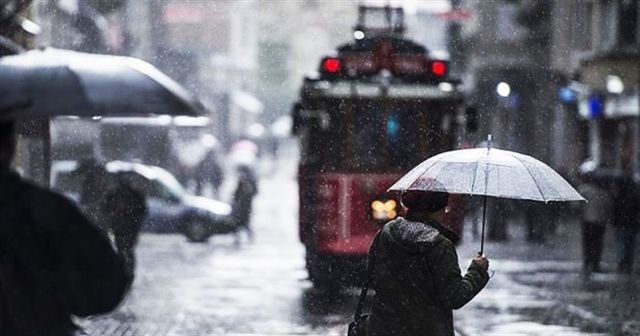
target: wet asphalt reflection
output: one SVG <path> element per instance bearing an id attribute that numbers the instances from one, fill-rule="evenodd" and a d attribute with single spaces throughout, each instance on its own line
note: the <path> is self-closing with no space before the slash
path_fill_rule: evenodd
<path id="1" fill-rule="evenodd" d="M 234 235 L 216 236 L 206 243 L 193 245 L 180 235 L 143 235 L 137 252 L 138 262 L 137 277 L 132 291 L 124 304 L 114 313 L 79 322 L 88 335 L 344 335 L 360 293 L 357 288 L 331 293 L 313 290 L 304 267 L 304 250 L 297 237 L 297 188 L 295 176 L 295 161 L 271 167 L 269 174 L 263 174 L 258 195 L 254 203 L 253 225 L 256 240 L 250 243 L 243 233 L 238 244 Z M 466 336 L 477 335 L 634 335 L 640 313 L 637 298 L 637 281 L 621 279 L 610 273 L 596 274 L 586 279 L 580 275 L 579 245 L 566 246 L 550 244 L 533 248 L 515 239 L 507 244 L 488 243 L 487 249 L 491 254 L 491 267 L 497 272 L 486 289 L 468 305 L 454 313 L 458 335 Z M 466 268 L 477 247 L 475 241 L 466 237 L 459 251 L 462 270 Z M 610 333 L 613 327 L 617 330 L 628 329 L 631 333 Z"/>
<path id="2" fill-rule="evenodd" d="M 82 322 L 86 333 L 92 335 L 269 335 L 343 335 L 359 294 L 357 289 L 328 293 L 313 289 L 304 267 L 304 250 L 297 237 L 297 186 L 295 182 L 295 165 L 288 165 L 283 169 L 277 169 L 261 180 L 259 194 L 254 202 L 253 226 L 255 230 L 255 241 L 250 242 L 243 231 L 238 244 L 236 235 L 214 236 L 209 242 L 202 244 L 189 243 L 181 235 L 164 235 L 144 234 L 137 249 L 138 263 L 137 276 L 133 289 L 126 301 L 117 312 Z"/>

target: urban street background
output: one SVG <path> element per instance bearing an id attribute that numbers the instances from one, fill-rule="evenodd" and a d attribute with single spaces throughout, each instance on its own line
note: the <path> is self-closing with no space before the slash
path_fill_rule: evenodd
<path id="1" fill-rule="evenodd" d="M 358 286 L 325 292 L 313 286 L 304 260 L 316 236 L 301 243 L 298 230 L 311 222 L 308 218 L 338 203 L 329 183 L 339 172 L 346 180 L 363 182 L 339 195 L 355 199 L 378 187 L 387 189 L 385 178 L 405 173 L 410 162 L 428 159 L 413 153 L 415 149 L 432 154 L 460 148 L 485 147 L 488 133 L 494 137 L 493 147 L 525 153 L 545 162 L 573 185 L 598 184 L 600 195 L 610 195 L 623 210 L 608 210 L 602 219 L 606 224 L 601 269 L 593 273 L 583 266 L 581 204 L 552 205 L 500 200 L 490 200 L 486 249 L 493 275 L 487 288 L 454 315 L 458 335 L 640 335 L 638 212 L 640 201 L 640 1 L 625 0 L 169 0 L 0 0 L 0 118 L 17 118 L 18 141 L 14 168 L 29 181 L 57 189 L 75 200 L 84 182 L 74 175 L 81 162 L 93 159 L 110 163 L 111 172 L 150 168 L 163 177 L 162 186 L 148 192 L 161 201 L 152 210 L 202 210 L 168 234 L 143 232 L 135 252 L 137 259 L 136 278 L 127 300 L 114 313 L 77 321 L 89 335 L 344 335 L 359 295 Z M 141 104 L 125 118 L 109 118 L 91 110 L 75 111 L 51 91 L 33 96 L 34 88 L 56 90 L 61 82 L 47 79 L 48 72 L 14 66 L 24 56 L 52 51 L 45 46 L 101 55 L 107 64 L 122 55 L 145 61 L 163 73 L 146 82 L 165 98 L 188 97 L 194 111 L 157 109 Z M 256 168 L 258 187 L 250 222 L 256 237 L 216 234 L 203 243 L 203 222 L 219 231 L 230 231 L 221 224 L 231 213 L 238 164 Z M 393 26 L 389 15 L 385 34 L 411 39 L 400 44 L 414 53 L 407 60 L 380 44 L 363 51 L 354 71 L 340 68 L 361 40 L 376 41 L 376 29 L 359 25 L 359 11 L 367 5 L 402 9 L 403 25 Z M 477 199 L 469 198 L 459 256 L 463 271 L 479 249 Z M 103 84 L 114 75 L 86 60 L 65 78 L 92 78 Z M 365 250 L 375 228 L 368 219 L 357 224 L 349 248 Z M 344 100 L 332 107 L 331 96 L 316 108 L 318 94 L 340 81 L 349 82 Z M 28 118 L 20 114 L 44 98 L 43 107 L 62 106 L 61 117 Z M 635 260 L 630 270 L 616 261 L 618 250 L 629 245 Z M 391 101 L 390 84 L 417 96 Z M 411 65 L 417 58 L 419 70 L 391 72 L 390 68 Z M 33 83 L 17 75 L 31 72 L 45 76 Z M 369 104 L 357 107 L 371 91 L 380 95 Z M 622 217 L 631 218 L 627 232 L 610 222 L 623 222 Z M 119 58 L 146 70 L 151 67 L 131 58 Z M 92 97 L 113 91 L 96 84 Z M 330 226 L 332 216 L 316 216 L 315 220 Z M 116 79 L 140 78 L 137 69 Z M 627 237 L 626 245 L 613 238 L 616 232 Z M 111 95 L 111 104 L 123 103 L 124 97 Z M 193 119 L 181 116 L 195 111 L 204 114 Z M 369 212 L 371 204 L 349 210 Z M 365 69 L 372 64 L 379 66 L 373 75 Z M 384 160 L 386 171 L 375 171 Z M 374 90 L 357 90 L 364 83 Z M 405 156 L 389 163 L 398 152 Z M 176 214 L 164 211 L 164 220 Z M 73 89 L 64 93 L 77 99 Z"/>
<path id="2" fill-rule="evenodd" d="M 207 244 L 188 243 L 183 236 L 143 234 L 137 251 L 139 262 L 135 284 L 129 297 L 119 310 L 109 315 L 95 318 L 83 324 L 89 335 L 330 335 L 346 335 L 346 325 L 351 320 L 360 288 L 352 288 L 336 293 L 316 292 L 308 280 L 304 264 L 304 249 L 297 237 L 297 216 L 296 151 L 292 150 L 277 162 L 265 161 L 252 222 L 257 234 L 254 244 L 244 241 L 238 246 L 233 236 L 215 236 Z M 469 304 L 454 313 L 456 329 L 460 336 L 553 335 L 635 335 L 640 334 L 640 308 L 637 304 L 640 282 L 637 276 L 616 275 L 611 232 L 607 232 L 604 272 L 588 276 L 581 274 L 580 230 L 577 221 L 558 222 L 557 235 L 543 244 L 527 243 L 523 223 L 510 223 L 511 240 L 506 243 L 489 243 L 485 247 L 495 273 L 486 289 Z M 479 240 L 474 239 L 468 217 L 465 236 L 459 251 L 460 263 L 463 270 L 479 247 Z"/>

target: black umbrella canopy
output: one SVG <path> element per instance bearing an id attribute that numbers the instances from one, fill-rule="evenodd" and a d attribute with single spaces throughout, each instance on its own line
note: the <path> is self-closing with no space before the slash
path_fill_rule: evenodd
<path id="1" fill-rule="evenodd" d="M 0 119 L 14 119 L 65 116 L 135 116 L 158 115 L 178 115 L 195 116 L 206 115 L 206 111 L 202 104 L 183 87 L 150 64 L 135 58 L 129 57 L 85 53 L 52 48 L 46 48 L 29 51 L 18 55 L 0 57 Z"/>

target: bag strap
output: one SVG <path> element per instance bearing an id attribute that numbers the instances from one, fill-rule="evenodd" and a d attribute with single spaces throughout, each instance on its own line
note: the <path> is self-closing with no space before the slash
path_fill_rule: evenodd
<path id="1" fill-rule="evenodd" d="M 361 292 L 357 307 L 354 315 L 354 319 L 358 320 L 361 315 L 362 310 L 366 299 L 367 293 L 373 277 L 375 258 L 377 247 L 379 240 L 381 228 L 376 234 L 372 243 L 368 259 L 367 269 L 367 273 Z"/>

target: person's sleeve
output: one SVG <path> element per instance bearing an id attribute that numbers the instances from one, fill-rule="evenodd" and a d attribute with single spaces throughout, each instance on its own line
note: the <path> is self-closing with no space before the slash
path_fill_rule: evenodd
<path id="1" fill-rule="evenodd" d="M 443 238 L 427 261 L 431 266 L 432 274 L 436 282 L 436 294 L 443 305 L 451 309 L 458 309 L 464 306 L 484 288 L 489 279 L 487 271 L 473 261 L 464 276 L 461 275 L 461 271 L 458 265 L 458 257 L 454 245 Z"/>
<path id="2" fill-rule="evenodd" d="M 66 280 L 65 287 L 73 315 L 84 316 L 106 313 L 116 308 L 123 299 L 129 287 L 131 278 L 127 276 L 124 261 L 114 250 L 107 236 L 96 227 L 70 202 L 59 202 L 58 208 L 59 225 L 63 226 L 62 230 L 65 249 L 64 264 L 63 270 Z"/>

